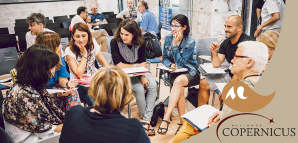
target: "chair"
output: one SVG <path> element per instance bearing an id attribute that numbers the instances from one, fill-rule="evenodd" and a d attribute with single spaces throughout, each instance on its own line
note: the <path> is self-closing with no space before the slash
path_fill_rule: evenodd
<path id="1" fill-rule="evenodd" d="M 196 58 L 198 65 L 202 64 L 204 63 L 204 59 L 202 59 L 198 56 L 202 55 L 211 56 L 211 52 L 209 48 L 213 41 L 214 42 L 218 42 L 217 38 L 209 38 L 205 39 L 196 39 L 196 49 L 197 53 L 196 54 Z"/>
<path id="2" fill-rule="evenodd" d="M 14 34 L 2 34 L 4 35 L 0 35 L 0 49 L 3 48 L 11 47 L 15 47 L 17 50 L 17 43 L 16 38 Z"/>
<path id="3" fill-rule="evenodd" d="M 59 28 L 55 29 L 52 29 L 53 31 L 61 35 L 61 38 L 66 37 L 68 37 L 70 39 L 71 36 L 68 28 Z"/>
<path id="4" fill-rule="evenodd" d="M 112 58 L 111 54 L 104 52 L 102 52 L 103 55 L 108 64 L 111 64 L 112 62 Z"/>
<path id="5" fill-rule="evenodd" d="M 50 23 L 45 25 L 47 26 L 44 28 L 52 29 L 56 29 L 61 27 L 61 23 Z"/>
<path id="6" fill-rule="evenodd" d="M 15 26 L 21 26 L 28 25 L 28 22 L 27 24 L 26 19 L 15 19 Z M 46 17 L 47 21 L 46 23 L 53 23 L 53 21 L 48 19 L 50 18 L 48 17 Z"/>
<path id="7" fill-rule="evenodd" d="M 0 142 L 3 143 L 11 143 L 9 135 L 8 135 L 2 127 L 0 127 Z"/>
<path id="8" fill-rule="evenodd" d="M 108 15 L 110 19 L 111 18 L 115 18 L 114 12 L 102 12 L 103 15 Z"/>
<path id="9" fill-rule="evenodd" d="M 22 26 L 14 27 L 15 33 L 16 34 L 20 33 L 21 32 L 27 32 L 31 30 L 28 29 L 28 25 L 26 25 Z"/>
<path id="10" fill-rule="evenodd" d="M 67 43 L 68 45 L 69 41 L 68 37 L 64 37 L 62 38 L 61 39 L 61 45 L 63 46 L 62 50 L 62 57 L 64 57 L 63 53 L 64 55 L 65 51 L 64 53 Z"/>
<path id="11" fill-rule="evenodd" d="M 0 75 L 6 74 L 10 74 L 10 70 L 14 68 L 16 63 L 18 59 L 18 55 L 15 47 L 8 47 L 10 48 L 6 48 L 0 49 Z"/>
<path id="12" fill-rule="evenodd" d="M 61 18 L 57 19 L 56 18 L 55 23 L 58 22 L 71 22 L 71 18 L 62 18 L 60 19 Z"/>
<path id="13" fill-rule="evenodd" d="M 102 15 L 106 18 L 105 19 L 109 18 L 109 15 L 105 14 Z"/>
<path id="14" fill-rule="evenodd" d="M 0 34 L 9 34 L 9 32 L 8 28 L 0 28 Z"/>
<path id="15" fill-rule="evenodd" d="M 100 29 L 105 29 L 106 31 L 109 35 L 109 36 L 113 36 L 113 34 L 112 29 L 117 28 L 117 23 L 111 23 L 107 24 L 102 24 L 97 26 L 99 27 L 93 29 L 97 30 Z"/>
<path id="16" fill-rule="evenodd" d="M 150 63 L 156 63 L 158 67 L 158 64 L 162 62 L 161 58 L 163 57 L 157 57 L 159 58 L 147 59 L 145 60 L 148 62 L 149 66 L 149 72 L 150 70 Z M 156 76 L 157 78 L 158 69 L 156 69 Z"/>
<path id="17" fill-rule="evenodd" d="M 72 14 L 74 15 L 69 15 L 69 18 L 73 19 L 72 18 L 77 14 Z"/>
<path id="18" fill-rule="evenodd" d="M 108 53 L 112 54 L 111 53 L 111 49 L 110 44 L 111 40 L 115 37 L 113 36 L 109 36 L 107 37 L 106 37 L 108 45 Z"/>
<path id="19" fill-rule="evenodd" d="M 62 22 L 62 24 L 61 28 L 69 28 L 69 27 L 71 24 L 71 22 Z"/>
<path id="20" fill-rule="evenodd" d="M 54 16 L 53 18 L 54 22 L 57 22 L 58 19 L 68 19 L 68 16 L 66 15 L 62 16 Z"/>
<path id="21" fill-rule="evenodd" d="M 120 19 L 114 18 L 106 18 L 107 22 L 110 23 L 117 23 L 118 26 L 121 21 Z"/>
<path id="22" fill-rule="evenodd" d="M 22 52 L 23 52 L 27 49 L 26 36 L 26 32 L 21 32 L 17 34 L 18 36 L 19 51 Z"/>

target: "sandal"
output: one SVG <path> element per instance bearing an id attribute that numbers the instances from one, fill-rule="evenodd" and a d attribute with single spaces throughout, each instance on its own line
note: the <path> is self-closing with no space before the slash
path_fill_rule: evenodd
<path id="1" fill-rule="evenodd" d="M 155 130 L 153 129 L 148 129 L 150 126 L 150 124 L 145 122 L 140 122 L 142 123 L 145 130 L 148 136 L 154 136 L 155 134 Z M 144 125 L 147 125 L 147 128 L 144 127 Z"/>
<path id="2" fill-rule="evenodd" d="M 176 123 L 178 124 L 176 125 L 179 125 L 178 129 L 176 131 L 175 136 L 179 131 L 180 129 L 183 124 Z"/>
<path id="3" fill-rule="evenodd" d="M 163 135 L 165 135 L 167 133 L 170 122 L 169 122 L 165 120 L 161 120 L 167 123 L 167 128 L 163 128 L 162 128 L 159 126 L 157 133 Z M 163 129 L 166 131 L 164 132 L 162 132 Z"/>

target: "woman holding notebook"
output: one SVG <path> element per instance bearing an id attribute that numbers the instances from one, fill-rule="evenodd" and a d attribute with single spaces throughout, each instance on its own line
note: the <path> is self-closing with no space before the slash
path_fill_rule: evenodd
<path id="1" fill-rule="evenodd" d="M 194 46 L 195 48 L 195 42 L 194 38 L 189 35 L 190 30 L 188 18 L 184 15 L 180 14 L 176 16 L 170 21 L 171 25 L 172 33 L 165 37 L 165 42 L 163 48 L 163 60 L 162 62 L 165 67 L 171 68 L 174 72 L 178 68 L 187 68 L 188 72 L 172 73 L 169 74 L 169 79 L 171 83 L 172 88 L 169 99 L 169 103 L 167 111 L 158 130 L 158 134 L 166 134 L 168 130 L 170 116 L 172 112 L 176 105 L 177 105 L 179 116 L 185 115 L 185 106 L 184 87 L 188 86 L 193 86 L 199 84 L 200 78 L 198 70 L 197 70 L 199 66 L 193 56 Z M 184 121 L 181 117 L 180 122 L 177 132 L 179 130 Z"/>
<path id="2" fill-rule="evenodd" d="M 80 78 L 85 74 L 91 75 L 96 74 L 97 70 L 94 63 L 95 63 L 95 58 L 97 58 L 102 66 L 109 66 L 100 50 L 100 47 L 92 36 L 90 31 L 88 27 L 85 23 L 79 22 L 81 23 L 76 23 L 73 27 L 71 33 L 71 38 L 69 43 L 65 50 L 66 60 L 69 66 L 70 70 L 70 79 L 77 78 L 81 79 Z M 80 98 L 85 101 L 88 105 L 88 106 L 92 106 L 93 105 L 93 101 L 87 93 L 89 87 L 79 86 L 78 90 L 79 92 Z"/>
<path id="3" fill-rule="evenodd" d="M 124 19 L 119 25 L 115 33 L 114 38 L 111 42 L 111 51 L 113 61 L 116 66 L 120 68 L 124 68 L 143 67 L 147 68 L 148 65 L 145 58 L 145 52 L 144 39 L 139 26 L 135 21 L 128 19 Z M 153 114 L 153 111 L 156 98 L 157 89 L 157 85 L 155 80 L 151 73 L 149 73 L 144 75 L 136 77 L 131 77 L 132 88 L 135 93 L 137 105 L 139 109 L 142 118 L 142 122 L 144 127 L 146 131 L 149 136 L 155 135 L 155 131 L 150 125 L 151 118 Z M 145 91 L 145 87 L 147 91 L 147 95 L 145 99 Z"/>
<path id="4" fill-rule="evenodd" d="M 46 46 L 50 49 L 54 51 L 60 58 L 59 66 L 56 67 L 55 71 L 54 76 L 51 77 L 47 85 L 47 89 L 61 89 L 65 90 L 65 92 L 55 93 L 52 95 L 56 98 L 52 98 L 55 104 L 65 113 L 72 107 L 76 105 L 80 105 L 80 100 L 79 95 L 77 89 L 72 88 L 78 86 L 78 80 L 73 79 L 69 80 L 68 79 L 70 75 L 69 74 L 66 69 L 66 65 L 61 53 L 62 46 L 61 43 L 61 36 L 58 34 L 54 32 L 50 32 L 46 31 L 38 34 L 35 41 L 35 44 L 41 44 Z"/>

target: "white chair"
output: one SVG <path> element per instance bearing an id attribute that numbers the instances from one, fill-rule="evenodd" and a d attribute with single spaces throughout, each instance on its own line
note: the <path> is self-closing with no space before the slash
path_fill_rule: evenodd
<path id="1" fill-rule="evenodd" d="M 102 52 L 102 53 L 108 64 L 111 64 L 112 60 L 112 58 L 111 54 L 104 52 Z"/>

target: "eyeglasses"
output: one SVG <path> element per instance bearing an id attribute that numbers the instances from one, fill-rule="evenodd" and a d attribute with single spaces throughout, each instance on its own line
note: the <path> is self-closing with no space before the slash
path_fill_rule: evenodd
<path id="1" fill-rule="evenodd" d="M 171 28 L 176 29 L 177 29 L 182 26 L 180 25 L 171 25 Z"/>
<path id="2" fill-rule="evenodd" d="M 250 57 L 244 56 L 234 55 L 233 57 L 234 61 L 236 57 L 239 58 L 248 58 Z"/>

